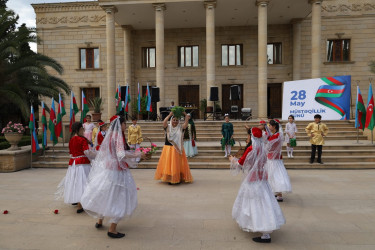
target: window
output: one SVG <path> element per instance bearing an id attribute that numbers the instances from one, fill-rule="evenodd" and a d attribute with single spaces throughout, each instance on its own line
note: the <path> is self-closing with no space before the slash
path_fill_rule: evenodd
<path id="1" fill-rule="evenodd" d="M 179 54 L 178 65 L 180 67 L 198 67 L 199 62 L 198 58 L 198 54 L 199 48 L 198 46 L 180 46 L 182 47 L 178 47 L 178 56 Z"/>
<path id="2" fill-rule="evenodd" d="M 95 69 L 99 68 L 99 49 L 97 48 L 84 48 L 80 49 L 80 68 L 83 69 Z"/>
<path id="3" fill-rule="evenodd" d="M 328 40 L 327 43 L 327 61 L 330 62 L 350 61 L 350 39 L 337 39 L 335 40 Z"/>
<path id="4" fill-rule="evenodd" d="M 80 92 L 83 91 L 85 95 L 87 102 L 89 106 L 89 108 L 92 108 L 90 104 L 90 100 L 94 99 L 96 97 L 100 97 L 100 88 L 82 88 Z"/>
<path id="5" fill-rule="evenodd" d="M 282 44 L 280 43 L 269 43 L 271 44 L 267 44 L 267 60 L 268 64 L 281 64 L 282 62 Z"/>
<path id="6" fill-rule="evenodd" d="M 243 64 L 242 58 L 243 56 L 243 48 L 242 44 L 238 44 L 236 45 L 222 45 L 222 66 L 238 66 Z"/>
<path id="7" fill-rule="evenodd" d="M 142 48 L 142 67 L 145 68 L 154 68 L 156 65 L 156 49 L 155 47 L 152 47 L 148 48 Z"/>

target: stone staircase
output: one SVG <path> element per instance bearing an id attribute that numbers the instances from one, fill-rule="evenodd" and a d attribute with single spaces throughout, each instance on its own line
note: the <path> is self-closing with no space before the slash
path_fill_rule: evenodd
<path id="1" fill-rule="evenodd" d="M 309 164 L 309 159 L 311 147 L 308 142 L 308 138 L 304 130 L 308 122 L 297 122 L 297 128 L 299 132 L 297 134 L 298 145 L 294 151 L 294 158 L 287 158 L 284 146 L 283 153 L 284 163 L 287 169 L 310 169 L 314 168 L 331 169 L 354 169 L 375 168 L 375 146 L 370 144 L 366 137 L 360 133 L 358 138 L 361 144 L 356 144 L 357 135 L 357 131 L 354 127 L 354 122 L 346 121 L 330 121 L 325 122 L 329 128 L 329 133 L 326 139 L 326 144 L 323 149 L 323 158 L 324 164 Z M 228 159 L 223 157 L 223 152 L 220 145 L 222 121 L 196 121 L 197 134 L 198 156 L 192 158 L 188 158 L 189 164 L 191 168 L 225 169 L 229 167 L 229 163 Z M 159 146 L 157 153 L 153 155 L 151 160 L 141 162 L 138 168 L 156 168 L 164 142 L 164 136 L 161 122 L 151 122 L 139 121 L 142 128 L 143 135 Z M 69 158 L 68 143 L 65 143 L 65 147 L 61 144 L 57 144 L 54 148 L 54 151 L 51 146 L 45 153 L 45 156 L 40 156 L 37 161 L 33 162 L 33 167 L 48 168 L 66 168 L 68 164 Z M 244 148 L 247 135 L 244 125 L 255 126 L 258 122 L 231 121 L 234 126 L 234 136 L 237 143 L 239 141 Z M 239 149 L 239 142 L 232 149 L 233 155 Z M 145 140 L 141 145 L 149 147 L 149 141 Z"/>

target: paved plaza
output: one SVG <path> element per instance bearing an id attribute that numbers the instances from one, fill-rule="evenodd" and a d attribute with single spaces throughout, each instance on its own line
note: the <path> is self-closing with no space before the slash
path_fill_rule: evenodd
<path id="1" fill-rule="evenodd" d="M 196 181 L 192 184 L 184 184 L 172 186 L 153 180 L 154 169 L 131 169 L 138 188 L 138 207 L 132 217 L 119 223 L 118 230 L 127 234 L 123 239 L 112 239 L 106 236 L 107 224 L 100 231 L 94 227 L 96 221 L 85 213 L 77 215 L 75 207 L 53 199 L 57 184 L 65 175 L 67 169 L 29 169 L 17 172 L 0 174 L 0 249 L 162 249 L 200 249 L 204 250 L 237 249 L 375 249 L 375 170 L 289 170 L 294 193 L 285 195 L 285 200 L 280 205 L 288 222 L 280 230 L 272 233 L 272 244 L 254 243 L 251 238 L 258 235 L 241 231 L 231 217 L 231 209 L 241 182 L 242 176 L 231 177 L 229 170 L 191 170 Z M 53 214 L 54 209 L 59 209 L 59 214 Z M 10 214 L 3 214 L 3 210 L 8 210 Z"/>

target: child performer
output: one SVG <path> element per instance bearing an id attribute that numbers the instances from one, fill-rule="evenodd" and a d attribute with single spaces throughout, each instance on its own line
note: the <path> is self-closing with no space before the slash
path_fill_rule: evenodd
<path id="1" fill-rule="evenodd" d="M 187 129 L 185 129 L 184 134 L 184 147 L 187 157 L 193 157 L 198 154 L 198 152 L 197 147 L 195 143 L 196 139 L 196 130 L 194 122 L 192 119 L 190 114 L 186 114 L 189 116 L 189 121 Z"/>
<path id="2" fill-rule="evenodd" d="M 84 135 L 91 143 L 92 141 L 92 132 L 95 126 L 94 123 L 91 122 L 91 116 L 89 115 L 86 116 L 86 121 L 83 125 L 84 131 Z"/>
<path id="3" fill-rule="evenodd" d="M 131 215 L 137 206 L 137 189 L 133 178 L 128 167 L 137 168 L 136 157 L 144 157 L 144 153 L 125 150 L 126 141 L 123 133 L 126 129 L 125 118 L 118 116 L 114 116 L 109 120 L 111 121 L 109 129 L 106 135 L 95 160 L 92 165 L 92 170 L 90 173 L 87 186 L 81 200 L 82 206 L 89 215 L 99 219 L 95 226 L 97 228 L 101 228 L 105 217 L 109 218 L 110 226 L 107 235 L 112 238 L 121 238 L 126 235 L 117 231 L 117 224 L 123 217 Z"/>
<path id="4" fill-rule="evenodd" d="M 317 114 L 314 117 L 314 122 L 308 124 L 308 125 L 305 130 L 309 137 L 310 137 L 310 141 L 312 150 L 311 153 L 310 164 L 314 163 L 316 149 L 318 149 L 318 157 L 317 162 L 321 164 L 324 164 L 321 159 L 322 152 L 322 148 L 324 144 L 324 137 L 327 135 L 328 131 L 328 127 L 323 123 L 321 123 L 321 115 Z"/>
<path id="5" fill-rule="evenodd" d="M 100 130 L 99 124 L 104 122 L 102 120 L 98 120 L 95 127 L 93 128 L 92 135 L 92 142 L 95 142 L 96 137 L 98 133 Z"/>
<path id="6" fill-rule="evenodd" d="M 272 134 L 268 139 L 267 147 L 268 151 L 267 157 L 268 159 L 265 167 L 268 173 L 268 180 L 272 190 L 276 193 L 276 197 L 278 202 L 283 202 L 282 192 L 291 192 L 292 190 L 290 180 L 284 165 L 281 152 L 282 151 L 283 139 L 282 130 L 278 120 L 271 120 L 269 128 Z M 279 128 L 281 130 L 279 133 Z"/>
<path id="7" fill-rule="evenodd" d="M 132 118 L 132 126 L 131 124 L 128 128 L 128 142 L 130 149 L 135 150 L 139 149 L 142 142 L 143 141 L 141 128 L 140 125 L 137 124 L 137 119 L 134 115 Z M 137 159 L 138 163 L 140 159 L 138 157 Z"/>
<path id="8" fill-rule="evenodd" d="M 189 164 L 188 163 L 183 146 L 182 137 L 183 139 L 183 130 L 187 128 L 188 124 L 189 117 L 185 114 L 185 121 L 183 125 L 179 124 L 179 119 L 172 116 L 173 114 L 171 111 L 170 114 L 164 119 L 163 124 L 164 129 L 166 133 L 165 144 L 162 151 L 156 170 L 154 179 L 169 183 L 170 184 L 178 184 L 183 181 L 188 183 L 189 182 L 193 182 L 193 178 L 190 172 Z M 171 117 L 171 121 L 168 125 L 168 121 Z"/>
<path id="9" fill-rule="evenodd" d="M 72 126 L 71 138 L 69 142 L 69 152 L 71 157 L 69 161 L 69 166 L 66 175 L 59 185 L 57 194 L 64 197 L 64 202 L 70 204 L 77 204 L 78 206 L 77 213 L 82 213 L 83 209 L 81 203 L 81 197 L 85 189 L 88 176 L 90 172 L 91 167 L 89 159 L 85 155 L 85 151 L 89 151 L 89 146 L 88 141 L 83 135 L 83 130 L 82 123 L 78 122 L 74 122 Z"/>
<path id="10" fill-rule="evenodd" d="M 225 114 L 225 123 L 222 124 L 222 128 L 221 132 L 223 137 L 222 138 L 221 140 L 222 150 L 225 150 L 225 156 L 223 157 L 227 157 L 229 156 L 231 152 L 231 148 L 235 143 L 234 139 L 233 138 L 233 124 L 229 122 L 229 114 Z"/>
<path id="11" fill-rule="evenodd" d="M 94 143 L 95 150 L 99 151 L 101 145 L 103 141 L 107 130 L 107 126 L 104 122 L 100 122 L 98 125 L 100 130 L 97 134 L 97 135 L 95 139 L 95 145 Z"/>
<path id="12" fill-rule="evenodd" d="M 287 143 L 287 150 L 288 158 L 294 158 L 293 153 L 293 145 L 291 145 L 290 140 L 291 139 L 296 139 L 297 127 L 295 122 L 294 121 L 294 116 L 292 115 L 291 114 L 288 118 L 288 122 L 285 126 L 285 140 Z"/>
<path id="13" fill-rule="evenodd" d="M 275 199 L 267 179 L 267 173 L 265 167 L 267 160 L 267 150 L 262 137 L 262 131 L 255 127 L 251 129 L 251 136 L 252 144 L 245 152 L 239 160 L 232 156 L 228 157 L 231 163 L 231 170 L 233 174 L 238 174 L 241 170 L 247 175 L 242 183 L 232 209 L 232 216 L 236 221 L 242 230 L 249 232 L 259 232 L 263 234 L 259 237 L 253 238 L 253 241 L 261 243 L 271 243 L 270 233 L 275 230 L 280 229 L 281 225 L 285 224 L 285 219 L 279 205 Z"/>

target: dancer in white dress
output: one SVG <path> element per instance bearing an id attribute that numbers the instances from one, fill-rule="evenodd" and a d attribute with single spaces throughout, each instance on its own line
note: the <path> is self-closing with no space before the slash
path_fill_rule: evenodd
<path id="1" fill-rule="evenodd" d="M 88 141 L 83 135 L 83 128 L 82 123 L 78 122 L 72 123 L 72 131 L 71 138 L 69 142 L 69 149 L 70 157 L 68 169 L 66 175 L 60 183 L 56 194 L 57 196 L 56 198 L 64 197 L 64 202 L 68 204 L 78 205 L 77 213 L 81 213 L 84 211 L 81 205 L 81 197 L 84 192 L 86 185 L 88 176 L 90 172 L 91 166 L 89 159 L 86 157 L 85 153 L 89 151 L 89 146 Z"/>
<path id="2" fill-rule="evenodd" d="M 287 150 L 288 158 L 294 158 L 293 153 L 293 147 L 290 142 L 290 139 L 296 139 L 297 127 L 295 122 L 294 121 L 294 116 L 292 115 L 291 114 L 288 118 L 288 122 L 285 126 L 285 141 L 287 144 Z"/>
<path id="3" fill-rule="evenodd" d="M 281 202 L 283 201 L 282 192 L 291 192 L 292 190 L 290 180 L 284 165 L 281 152 L 283 143 L 283 136 L 282 129 L 278 120 L 271 120 L 270 123 L 269 128 L 272 135 L 268 139 L 267 148 L 268 152 L 267 157 L 268 159 L 266 165 L 266 169 L 268 173 L 268 180 L 273 192 L 275 192 L 277 197 L 277 201 Z"/>
<path id="4" fill-rule="evenodd" d="M 187 157 L 193 157 L 198 154 L 198 150 L 196 144 L 196 129 L 194 121 L 192 119 L 191 114 L 187 114 L 188 117 L 189 115 L 189 120 L 188 127 L 185 129 L 184 134 L 184 146 L 185 152 Z"/>
<path id="5" fill-rule="evenodd" d="M 130 172 L 129 167 L 137 167 L 136 157 L 144 157 L 143 153 L 125 150 L 126 143 L 124 133 L 126 126 L 124 117 L 115 116 L 111 118 L 110 127 L 105 137 L 98 153 L 94 161 L 92 161 L 92 169 L 90 173 L 87 186 L 81 199 L 81 203 L 85 211 L 90 215 L 100 220 L 95 224 L 96 229 L 102 227 L 103 219 L 109 217 L 110 226 L 107 235 L 113 238 L 120 238 L 125 236 L 125 234 L 117 232 L 116 228 L 118 223 L 123 217 L 131 215 L 137 206 L 137 188 Z"/>
<path id="6" fill-rule="evenodd" d="M 253 241 L 263 243 L 270 243 L 271 241 L 270 233 L 275 230 L 280 229 L 281 225 L 285 224 L 285 219 L 281 210 L 273 194 L 267 179 L 267 173 L 265 169 L 265 165 L 267 161 L 267 154 L 266 147 L 262 138 L 262 131 L 258 128 L 255 127 L 251 129 L 251 135 L 252 145 L 248 148 L 240 159 L 230 156 L 232 174 L 237 174 L 241 171 L 245 173 L 246 176 L 242 183 L 232 209 L 232 216 L 236 221 L 242 230 L 249 232 L 261 232 L 263 236 L 253 238 Z"/>

